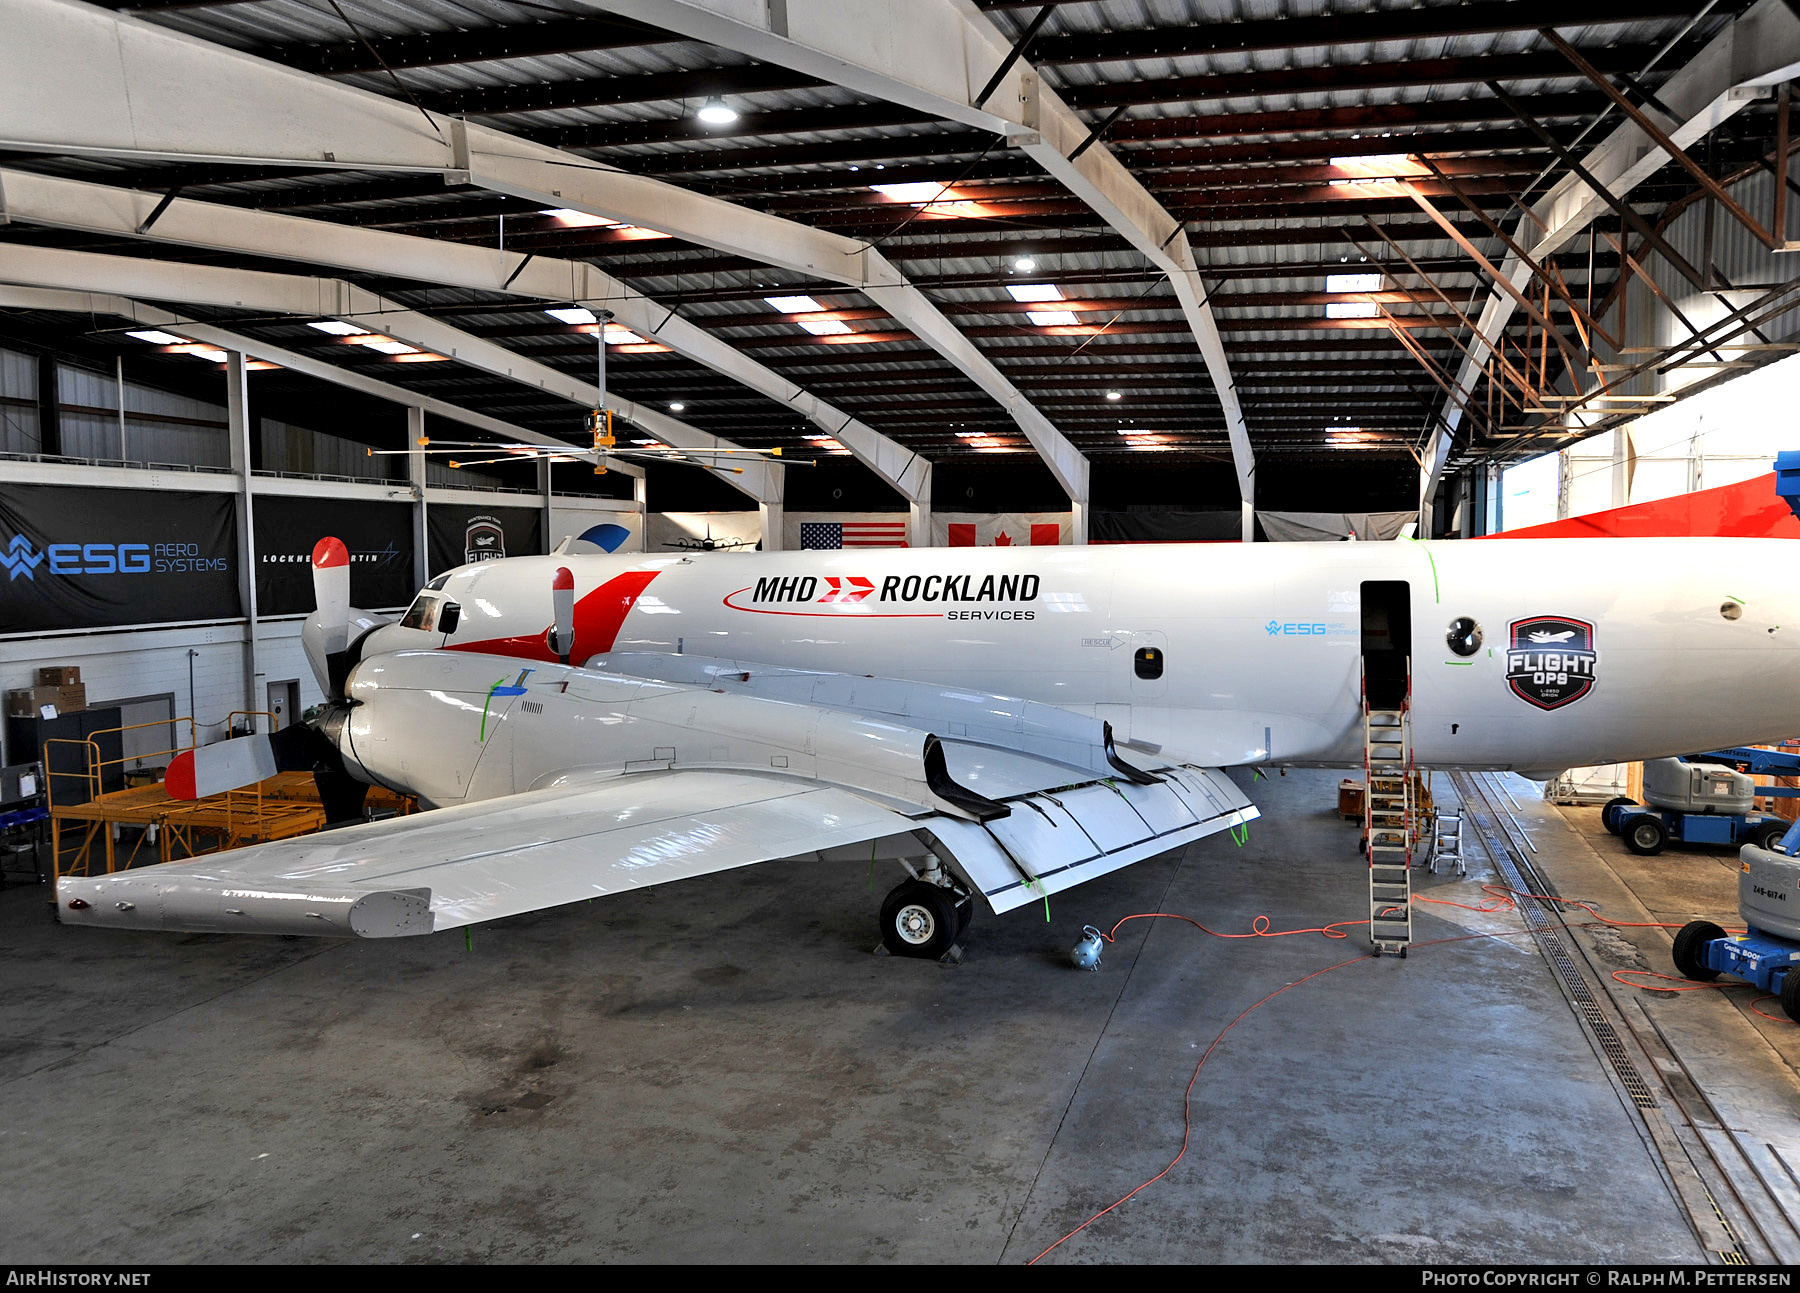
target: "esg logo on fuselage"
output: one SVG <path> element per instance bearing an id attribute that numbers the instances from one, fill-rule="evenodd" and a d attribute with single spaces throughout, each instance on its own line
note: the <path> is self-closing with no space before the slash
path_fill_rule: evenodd
<path id="1" fill-rule="evenodd" d="M 1350 633 L 1349 627 L 1341 622 L 1284 622 L 1272 620 L 1264 627 L 1268 636 L 1309 637 L 1337 636 Z"/>

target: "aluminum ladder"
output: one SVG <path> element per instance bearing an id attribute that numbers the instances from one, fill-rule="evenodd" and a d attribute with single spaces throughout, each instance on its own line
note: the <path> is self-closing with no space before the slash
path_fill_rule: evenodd
<path id="1" fill-rule="evenodd" d="M 1365 686 L 1363 701 L 1365 740 L 1365 837 L 1369 878 L 1369 937 L 1376 954 L 1397 951 L 1403 956 L 1412 938 L 1411 850 L 1415 809 L 1413 794 L 1413 759 L 1410 732 L 1410 661 L 1407 694 L 1398 709 L 1377 709 L 1369 703 Z"/>
<path id="2" fill-rule="evenodd" d="M 1436 816 L 1433 832 L 1433 851 L 1429 869 L 1435 874 L 1441 866 L 1453 870 L 1457 876 L 1467 876 L 1466 863 L 1462 851 L 1462 818 L 1460 811 L 1455 814 L 1441 813 Z"/>

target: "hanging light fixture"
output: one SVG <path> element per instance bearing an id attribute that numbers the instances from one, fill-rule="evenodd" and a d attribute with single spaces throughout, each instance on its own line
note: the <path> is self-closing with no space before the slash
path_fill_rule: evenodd
<path id="1" fill-rule="evenodd" d="M 722 96 L 715 95 L 706 99 L 696 114 L 700 121 L 710 124 L 728 124 L 736 121 L 739 116 L 738 112 L 724 101 Z"/>

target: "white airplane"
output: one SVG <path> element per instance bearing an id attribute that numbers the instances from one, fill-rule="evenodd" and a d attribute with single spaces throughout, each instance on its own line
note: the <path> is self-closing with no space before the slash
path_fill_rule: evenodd
<path id="1" fill-rule="evenodd" d="M 355 818 L 368 783 L 415 795 L 434 811 L 186 861 L 58 882 L 58 910 L 66 923 L 154 929 L 382 936 L 420 934 L 782 857 L 897 858 L 911 874 L 882 904 L 882 939 L 897 954 L 937 957 L 956 940 L 978 896 L 998 914 L 1257 817 L 1225 767 L 1362 765 L 1364 695 L 1378 709 L 1410 703 L 1415 762 L 1434 769 L 1513 769 L 1544 778 L 1563 768 L 1785 738 L 1800 730 L 1800 611 L 1790 542 L 1728 539 L 1427 542 L 820 551 L 690 556 L 551 555 L 471 564 L 433 580 L 396 625 L 350 608 L 344 545 L 327 538 L 314 553 L 318 608 L 304 628 L 308 653 L 331 702 L 313 725 L 201 748 L 169 770 L 171 792 L 203 796 L 289 768 L 314 767 L 332 820 Z"/>

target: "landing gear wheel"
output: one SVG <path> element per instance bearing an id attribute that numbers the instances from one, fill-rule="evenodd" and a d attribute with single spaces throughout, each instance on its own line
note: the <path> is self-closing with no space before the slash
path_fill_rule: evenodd
<path id="1" fill-rule="evenodd" d="M 955 895 L 951 891 L 920 880 L 907 880 L 890 892 L 881 907 L 881 931 L 883 944 L 891 955 L 924 959 L 937 959 L 952 947 L 961 928 Z"/>
<path id="2" fill-rule="evenodd" d="M 1791 967 L 1784 975 L 1780 995 L 1781 1007 L 1791 1020 L 1800 1023 L 1800 975 Z"/>
<path id="3" fill-rule="evenodd" d="M 1705 965 L 1702 959 L 1704 944 L 1726 937 L 1725 931 L 1714 923 L 1703 921 L 1696 921 L 1683 926 L 1674 938 L 1672 960 L 1679 973 L 1687 979 L 1704 982 L 1716 981 L 1720 972 Z M 1789 975 L 1795 982 L 1800 988 L 1800 976 Z M 1784 985 L 1784 1010 L 1787 1004 Z"/>
<path id="4" fill-rule="evenodd" d="M 1755 846 L 1766 851 L 1773 851 L 1785 835 L 1788 827 L 1784 824 L 1772 824 L 1759 828 L 1750 838 L 1749 842 Z"/>
<path id="5" fill-rule="evenodd" d="M 1615 814 L 1615 809 L 1622 806 L 1637 806 L 1636 801 L 1627 796 L 1618 796 L 1611 799 L 1602 807 L 1601 818 L 1602 824 L 1609 833 L 1619 835 L 1619 827 Z"/>
<path id="6" fill-rule="evenodd" d="M 1626 846 L 1632 853 L 1644 856 L 1653 856 L 1662 853 L 1668 839 L 1668 829 L 1658 817 L 1644 816 L 1632 820 L 1621 832 Z"/>

